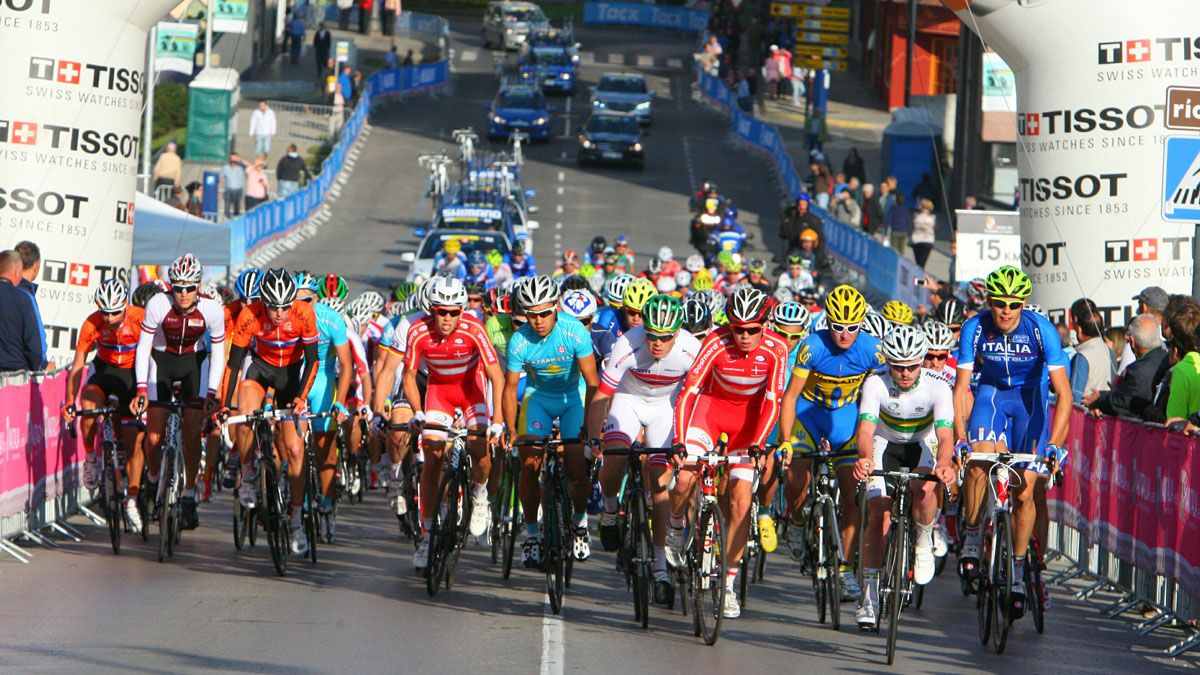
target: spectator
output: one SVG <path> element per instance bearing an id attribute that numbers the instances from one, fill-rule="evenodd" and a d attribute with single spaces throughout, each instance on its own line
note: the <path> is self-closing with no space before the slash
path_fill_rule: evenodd
<path id="1" fill-rule="evenodd" d="M 704 54 L 702 58 L 702 64 L 705 70 L 709 75 L 716 76 L 717 74 L 718 66 L 723 50 L 716 35 L 710 35 L 708 41 L 704 47 Z"/>
<path id="2" fill-rule="evenodd" d="M 833 188 L 833 178 L 827 165 L 823 164 L 816 164 L 817 172 L 814 182 L 814 190 L 813 194 L 818 206 L 824 209 L 828 208 Z"/>
<path id="3" fill-rule="evenodd" d="M 1162 287 L 1152 286 L 1144 289 L 1137 295 L 1132 298 L 1138 303 L 1137 314 L 1149 314 L 1155 317 L 1157 323 L 1161 327 L 1166 325 L 1164 314 L 1168 304 L 1168 295 Z M 1137 359 L 1131 347 L 1128 343 L 1124 346 L 1118 361 L 1117 374 L 1125 373 L 1126 368 Z"/>
<path id="4" fill-rule="evenodd" d="M 290 62 L 294 65 L 299 63 L 306 31 L 305 23 L 297 14 L 293 13 L 287 28 L 290 41 Z"/>
<path id="5" fill-rule="evenodd" d="M 332 37 L 330 31 L 322 21 L 313 37 L 313 44 L 317 77 L 319 81 L 324 78 L 331 48 Z"/>
<path id="6" fill-rule="evenodd" d="M 17 287 L 22 281 L 22 255 L 14 250 L 0 251 L 0 372 L 35 371 L 42 370 L 44 363 L 44 331 L 40 330 L 40 321 L 36 312 L 36 305 L 31 296 Z"/>
<path id="7" fill-rule="evenodd" d="M 885 222 L 892 247 L 898 254 L 902 254 L 907 246 L 908 238 L 912 230 L 912 223 L 913 215 L 906 205 L 902 194 L 897 191 L 894 195 L 894 201 L 885 213 Z"/>
<path id="8" fill-rule="evenodd" d="M 192 181 L 184 188 L 187 196 L 185 207 L 185 211 L 191 215 L 202 218 L 204 216 L 203 211 L 203 189 L 202 184 L 198 181 Z"/>
<path id="9" fill-rule="evenodd" d="M 792 76 L 790 80 L 793 106 L 800 109 L 804 104 L 801 99 L 807 92 L 805 82 L 808 76 L 806 69 L 802 67 L 793 65 L 791 68 L 792 72 Z"/>
<path id="10" fill-rule="evenodd" d="M 255 140 L 255 154 L 269 155 L 272 141 L 277 132 L 277 123 L 275 113 L 269 106 L 266 100 L 262 100 L 252 115 L 250 120 L 249 135 Z"/>
<path id="11" fill-rule="evenodd" d="M 1063 349 L 1069 360 L 1073 360 L 1076 354 L 1076 351 L 1073 345 L 1071 330 L 1065 324 L 1061 322 L 1055 325 L 1060 338 Z M 1068 375 L 1070 371 L 1070 362 L 1068 365 Z"/>
<path id="12" fill-rule="evenodd" d="M 384 69 L 398 69 L 400 66 L 396 45 L 392 44 L 385 58 Z"/>
<path id="13" fill-rule="evenodd" d="M 278 198 L 282 199 L 296 193 L 299 189 L 302 176 L 306 181 L 311 180 L 312 176 L 304 160 L 299 156 L 296 144 L 290 144 L 286 155 L 279 160 L 276 169 L 276 173 L 278 188 Z"/>
<path id="14" fill-rule="evenodd" d="M 882 211 L 885 215 L 894 201 L 894 196 L 891 184 L 886 180 L 880 182 L 878 189 L 878 199 Z"/>
<path id="15" fill-rule="evenodd" d="M 938 195 L 931 176 L 929 173 L 924 173 L 919 183 L 914 188 L 912 194 L 914 200 L 928 199 L 929 201 L 933 202 L 936 208 Z"/>
<path id="16" fill-rule="evenodd" d="M 341 75 L 338 78 L 338 87 L 335 101 L 340 98 L 340 104 L 335 102 L 335 105 L 349 105 L 353 101 L 354 95 L 354 90 L 352 70 L 351 66 L 347 64 L 343 66 Z"/>
<path id="17" fill-rule="evenodd" d="M 779 47 L 772 52 L 773 66 L 777 72 L 779 80 L 780 94 L 791 93 L 793 85 L 792 78 L 792 53 L 783 47 Z"/>
<path id="18" fill-rule="evenodd" d="M 1186 305 L 1170 317 L 1168 326 L 1170 333 L 1170 360 L 1172 364 L 1169 396 L 1166 409 L 1166 425 L 1173 430 L 1183 429 L 1194 434 L 1199 428 L 1191 419 L 1200 409 L 1200 355 L 1197 351 L 1196 331 L 1200 324 L 1200 308 L 1194 305 Z"/>
<path id="19" fill-rule="evenodd" d="M 360 34 L 364 35 L 368 34 L 370 23 L 370 19 L 372 15 L 374 6 L 374 0 L 358 0 L 359 14 L 359 30 Z"/>
<path id="20" fill-rule="evenodd" d="M 39 275 L 41 263 L 40 247 L 32 241 L 25 240 L 18 243 L 13 249 L 19 254 L 21 262 L 20 280 L 17 285 L 28 294 L 32 301 L 36 318 L 37 331 L 41 341 L 41 355 L 43 364 L 47 361 L 47 348 L 44 325 L 37 296 L 38 286 L 36 281 Z"/>
<path id="21" fill-rule="evenodd" d="M 1104 339 L 1106 344 L 1112 353 L 1114 358 L 1114 363 L 1119 360 L 1128 336 L 1128 327 L 1114 326 L 1107 328 L 1104 332 Z"/>
<path id="22" fill-rule="evenodd" d="M 352 10 L 356 0 L 335 0 L 339 11 L 338 25 L 340 30 L 348 30 Z"/>
<path id="23" fill-rule="evenodd" d="M 849 178 L 856 178 L 861 182 L 866 181 L 865 168 L 865 163 L 863 159 L 856 148 L 852 147 L 849 152 L 843 163 L 842 172 Z"/>
<path id="24" fill-rule="evenodd" d="M 735 75 L 735 90 L 736 102 L 738 106 L 743 112 L 750 113 L 752 112 L 753 101 L 747 79 L 739 73 Z"/>
<path id="25" fill-rule="evenodd" d="M 1077 348 L 1069 369 L 1071 385 L 1074 399 L 1086 406 L 1095 400 L 1102 393 L 1109 390 L 1115 371 L 1116 362 L 1102 336 L 1103 328 L 1101 318 L 1095 302 L 1086 298 L 1080 298 L 1071 305 L 1070 312 Z"/>
<path id="26" fill-rule="evenodd" d="M 168 185 L 177 187 L 181 184 L 182 161 L 177 152 L 177 145 L 173 142 L 168 142 L 155 164 L 153 171 L 153 184 L 155 189 L 161 186 Z"/>
<path id="27" fill-rule="evenodd" d="M 825 118 L 822 112 L 819 108 L 814 107 L 805 124 L 805 131 L 807 142 L 807 148 L 810 153 L 814 150 L 823 151 L 823 145 L 827 138 L 827 127 Z"/>
<path id="28" fill-rule="evenodd" d="M 780 223 L 779 236 L 784 243 L 785 253 L 790 256 L 801 248 L 801 234 L 807 229 L 811 229 L 817 233 L 819 244 L 823 238 L 823 224 L 819 217 L 809 211 L 810 203 L 810 196 L 802 193 L 796 200 L 784 213 Z"/>
<path id="29" fill-rule="evenodd" d="M 257 154 L 254 163 L 246 167 L 245 205 L 247 213 L 258 205 L 267 200 L 269 185 L 264 170 L 266 159 L 265 155 Z"/>
<path id="30" fill-rule="evenodd" d="M 240 215 L 242 211 L 242 204 L 246 182 L 246 165 L 236 152 L 229 155 L 229 162 L 222 168 L 220 179 L 224 192 L 224 213 L 226 218 L 232 218 Z"/>
<path id="31" fill-rule="evenodd" d="M 874 184 L 867 183 L 862 186 L 862 229 L 878 240 L 882 233 L 884 222 L 884 216 L 883 209 L 875 194 Z"/>
<path id="32" fill-rule="evenodd" d="M 187 210 L 186 193 L 183 188 L 178 186 L 173 188 L 172 193 L 166 202 L 170 206 L 178 210 L 186 212 Z"/>
<path id="33" fill-rule="evenodd" d="M 394 25 L 397 17 L 400 13 L 402 8 L 401 0 L 384 0 L 382 7 L 382 30 L 384 35 L 392 35 L 394 32 Z"/>
<path id="34" fill-rule="evenodd" d="M 1132 417 L 1142 419 L 1147 408 L 1152 408 L 1156 390 L 1167 371 L 1167 353 L 1163 346 L 1158 322 L 1152 315 L 1142 314 L 1134 318 L 1128 327 L 1127 339 L 1137 358 L 1116 382 L 1111 389 L 1085 405 L 1091 409 L 1093 416 L 1097 417 L 1101 414 Z"/>
<path id="35" fill-rule="evenodd" d="M 837 199 L 831 210 L 831 214 L 835 220 L 849 226 L 856 228 L 860 227 L 862 214 L 860 208 L 857 203 L 853 198 L 851 192 L 848 188 L 844 188 L 837 192 Z"/>
<path id="36" fill-rule="evenodd" d="M 779 50 L 778 45 L 771 45 L 769 54 L 764 60 L 762 64 L 762 75 L 767 87 L 767 96 L 772 100 L 778 99 L 779 95 L 779 87 L 780 73 L 774 56 Z"/>
<path id="37" fill-rule="evenodd" d="M 414 50 L 410 48 L 407 50 L 405 58 L 402 60 L 401 65 L 402 67 L 407 66 L 411 66 L 415 64 L 414 57 Z"/>
<path id="38" fill-rule="evenodd" d="M 934 207 L 933 201 L 923 198 L 920 202 L 920 211 L 912 217 L 912 245 L 914 260 L 918 266 L 924 270 L 935 241 L 936 220 L 932 212 Z"/>

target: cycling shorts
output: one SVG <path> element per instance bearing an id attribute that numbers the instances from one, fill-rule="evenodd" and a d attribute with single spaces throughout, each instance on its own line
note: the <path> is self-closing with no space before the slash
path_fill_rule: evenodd
<path id="1" fill-rule="evenodd" d="M 274 400 L 276 405 L 282 407 L 290 406 L 293 401 L 300 395 L 303 384 L 301 380 L 303 363 L 298 362 L 284 366 L 276 366 L 268 364 L 256 358 L 251 363 L 240 386 L 244 386 L 251 383 L 260 388 L 265 396 L 268 389 L 274 389 Z"/>
<path id="2" fill-rule="evenodd" d="M 462 410 L 464 427 L 471 428 L 485 425 L 489 422 L 486 390 L 482 378 L 479 374 L 461 380 L 443 383 L 429 383 L 424 400 L 425 419 L 430 423 L 448 427 L 454 423 L 456 410 Z M 426 437 L 438 439 L 448 438 L 446 432 L 430 430 L 423 433 Z"/>
<path id="3" fill-rule="evenodd" d="M 136 392 L 135 372 L 133 368 L 119 368 L 99 359 L 94 359 L 93 364 L 94 371 L 88 380 L 87 386 L 98 389 L 103 397 L 117 396 L 122 418 L 133 416 L 129 411 L 132 400 Z"/>
<path id="4" fill-rule="evenodd" d="M 669 397 L 659 397 L 651 399 L 619 391 L 613 395 L 603 433 L 604 443 L 616 443 L 628 446 L 638 437 L 645 428 L 644 446 L 650 448 L 670 447 L 674 440 L 674 408 Z M 664 465 L 668 463 L 665 453 L 650 456 L 650 463 Z"/>
<path id="5" fill-rule="evenodd" d="M 879 470 L 894 471 L 905 469 L 912 471 L 919 468 L 933 469 L 936 460 L 934 450 L 929 441 L 929 437 L 906 443 L 893 443 L 878 435 L 873 438 L 873 454 L 874 464 Z M 882 477 L 874 477 L 869 479 L 867 490 L 868 499 L 892 495 L 892 491 Z"/>
<path id="6" fill-rule="evenodd" d="M 398 408 L 411 409 L 411 404 L 408 400 L 404 392 L 402 384 L 402 369 L 398 369 L 396 376 L 396 383 L 393 388 L 393 392 L 390 401 L 392 408 Z M 427 395 L 428 376 L 419 370 L 416 377 L 418 389 L 423 401 Z"/>
<path id="7" fill-rule="evenodd" d="M 336 375 L 332 379 L 319 370 L 315 375 L 307 399 L 307 403 L 310 413 L 323 413 L 332 411 L 336 391 Z M 335 421 L 331 418 L 321 418 L 312 421 L 312 431 L 317 432 L 327 432 L 335 429 Z"/>
<path id="8" fill-rule="evenodd" d="M 528 397 L 524 407 L 524 434 L 538 438 L 546 438 L 552 433 L 553 420 L 558 419 L 561 437 L 565 439 L 577 439 L 582 435 L 585 418 L 583 398 L 576 392 L 560 393 L 548 392 L 538 390 Z"/>
<path id="9" fill-rule="evenodd" d="M 152 350 L 147 383 L 147 397 L 152 402 L 171 402 L 172 383 L 180 382 L 180 396 L 183 401 L 196 401 L 207 395 L 208 385 L 208 369 L 205 365 L 208 354 L 204 352 L 174 354 L 158 350 Z"/>
<path id="10" fill-rule="evenodd" d="M 855 435 L 857 426 L 858 408 L 857 403 L 849 403 L 835 409 L 830 409 L 821 404 L 801 398 L 796 405 L 796 422 L 792 431 L 791 441 L 795 452 L 814 452 L 821 438 L 828 440 L 830 447 L 834 452 L 847 451 L 855 448 Z M 853 455 L 834 460 L 834 466 L 838 468 L 852 466 L 858 458 Z"/>
<path id="11" fill-rule="evenodd" d="M 968 438 L 971 443 L 982 442 L 1004 443 L 1013 453 L 1036 453 L 1040 456 L 1044 456 L 1049 436 L 1049 392 L 1042 387 L 999 389 L 989 384 L 980 384 L 968 422 Z M 1033 466 L 1022 462 L 1013 466 L 1044 473 L 1048 470 L 1042 462 L 1036 462 Z"/>
<path id="12" fill-rule="evenodd" d="M 696 402 L 690 425 L 685 431 L 683 442 L 689 455 L 706 454 L 715 450 L 722 433 L 728 437 L 726 447 L 736 454 L 748 448 L 754 441 L 755 424 L 750 415 L 757 414 L 760 401 L 759 397 L 732 400 L 708 395 L 700 395 Z M 750 464 L 737 464 L 731 466 L 730 476 L 732 480 L 754 481 L 754 466 Z"/>

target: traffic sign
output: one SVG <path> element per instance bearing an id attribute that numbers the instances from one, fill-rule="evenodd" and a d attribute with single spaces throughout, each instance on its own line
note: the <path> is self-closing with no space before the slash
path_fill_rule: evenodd
<path id="1" fill-rule="evenodd" d="M 809 69 L 826 69 L 831 71 L 842 72 L 847 71 L 847 66 L 845 60 L 826 60 L 818 58 L 794 58 L 793 65 Z"/>
<path id="2" fill-rule="evenodd" d="M 847 49 L 840 47 L 813 45 L 806 45 L 796 44 L 793 50 L 794 57 L 809 58 L 819 59 L 823 58 L 834 59 L 845 59 L 847 56 Z"/>
<path id="3" fill-rule="evenodd" d="M 1200 137 L 1178 137 L 1167 137 L 1164 153 L 1162 215 L 1165 220 L 1176 221 L 1200 222 Z"/>
<path id="4" fill-rule="evenodd" d="M 1180 130 L 1200 130 L 1200 88 L 1173 86 L 1167 88 L 1167 97 L 1164 126 L 1169 129 Z"/>
<path id="5" fill-rule="evenodd" d="M 803 43 L 829 45 L 845 45 L 849 43 L 849 35 L 845 33 L 816 32 L 798 31 L 796 36 L 798 41 Z"/>
<path id="6" fill-rule="evenodd" d="M 818 31 L 826 31 L 848 33 L 850 29 L 849 21 L 843 20 L 820 18 L 804 19 L 797 22 L 797 27 L 805 30 Z"/>

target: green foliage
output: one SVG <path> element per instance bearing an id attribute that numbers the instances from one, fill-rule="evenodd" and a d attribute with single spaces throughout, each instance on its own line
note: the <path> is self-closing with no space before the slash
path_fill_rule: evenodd
<path id="1" fill-rule="evenodd" d="M 188 90 L 185 85 L 178 83 L 159 83 L 155 89 L 154 112 L 152 137 L 157 138 L 177 129 L 186 128 L 188 115 Z"/>

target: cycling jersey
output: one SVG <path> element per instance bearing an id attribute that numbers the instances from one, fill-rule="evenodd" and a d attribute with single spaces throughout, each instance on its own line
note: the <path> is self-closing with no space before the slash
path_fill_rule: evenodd
<path id="1" fill-rule="evenodd" d="M 598 367 L 606 360 L 609 359 L 613 349 L 618 339 L 616 335 L 609 331 L 602 328 L 597 327 L 593 324 L 590 329 L 594 352 Z"/>
<path id="2" fill-rule="evenodd" d="M 618 392 L 632 394 L 644 399 L 676 398 L 680 385 L 697 359 L 701 345 L 695 337 L 684 331 L 678 332 L 671 350 L 660 359 L 653 358 L 646 344 L 646 333 L 644 327 L 639 326 L 632 329 L 616 341 L 609 359 L 602 373 L 599 388 L 600 392 L 610 396 Z"/>
<path id="3" fill-rule="evenodd" d="M 597 313 L 592 325 L 609 332 L 618 337 L 625 331 L 624 314 L 623 310 L 609 306 L 603 306 Z"/>
<path id="4" fill-rule="evenodd" d="M 1037 387 L 1048 381 L 1048 371 L 1066 368 L 1068 361 L 1056 329 L 1049 320 L 1029 310 L 1023 310 L 1018 324 L 1009 334 L 1002 333 L 995 325 L 990 312 L 972 316 L 963 326 L 957 368 L 968 371 L 979 370 L 982 384 L 1004 389 Z"/>
<path id="5" fill-rule="evenodd" d="M 580 374 L 577 359 L 592 356 L 593 348 L 589 332 L 579 321 L 563 313 L 558 313 L 556 325 L 546 337 L 539 337 L 530 324 L 523 326 L 510 337 L 507 350 L 506 367 L 509 372 L 527 371 L 532 379 L 531 384 L 537 387 L 538 393 L 571 394 L 578 395 Z"/>
<path id="6" fill-rule="evenodd" d="M 174 381 L 182 382 L 181 394 L 185 399 L 200 396 L 205 389 L 209 395 L 215 393 L 215 384 L 220 382 L 225 363 L 225 332 L 223 308 L 220 304 L 207 298 L 199 298 L 192 311 L 183 314 L 178 310 L 169 294 L 161 293 L 151 298 L 146 305 L 135 357 L 135 372 L 138 391 L 147 393 L 152 400 L 158 401 Z M 199 372 L 204 358 L 204 337 L 208 334 L 211 350 L 207 371 Z"/>
<path id="7" fill-rule="evenodd" d="M 346 316 L 348 342 L 351 349 L 351 355 L 355 372 L 355 380 L 352 386 L 348 397 L 347 406 L 353 409 L 365 402 L 363 387 L 363 382 L 371 378 L 370 366 L 367 360 L 366 351 L 361 338 L 354 329 L 350 319 Z"/>
<path id="8" fill-rule="evenodd" d="M 319 330 L 313 305 L 303 302 L 295 302 L 282 322 L 276 325 L 268 318 L 266 305 L 258 300 L 240 312 L 232 339 L 232 344 L 237 347 L 248 348 L 253 340 L 253 357 L 277 368 L 301 362 L 305 354 L 304 344 L 319 344 Z"/>
<path id="9" fill-rule="evenodd" d="M 793 372 L 794 376 L 806 377 L 802 395 L 803 400 L 818 403 L 827 408 L 836 409 L 853 403 L 863 382 L 869 374 L 885 364 L 880 341 L 860 331 L 853 344 L 847 349 L 841 349 L 834 342 L 826 328 L 812 333 L 802 341 Z"/>
<path id="10" fill-rule="evenodd" d="M 957 374 L 953 366 L 947 364 L 938 370 L 925 369 L 925 371 L 936 379 L 943 381 L 952 389 L 955 385 Z"/>
<path id="11" fill-rule="evenodd" d="M 76 352 L 80 354 L 87 354 L 94 346 L 97 350 L 97 359 L 113 367 L 128 369 L 134 366 L 136 349 L 140 336 L 144 313 L 143 309 L 129 304 L 125 310 L 125 315 L 121 323 L 114 327 L 109 325 L 102 312 L 97 311 L 88 316 L 81 328 L 77 339 Z"/>
<path id="12" fill-rule="evenodd" d="M 934 371 L 923 368 L 915 384 L 909 390 L 900 390 L 889 372 L 869 376 L 862 387 L 862 395 L 859 404 L 859 419 L 877 424 L 875 434 L 895 443 L 907 443 L 927 437 L 937 428 L 952 428 L 954 415 L 951 389 L 946 383 L 934 377 Z"/>
<path id="13" fill-rule="evenodd" d="M 431 317 L 425 317 L 413 324 L 408 334 L 405 367 L 414 369 L 423 359 L 428 368 L 429 387 L 455 384 L 478 378 L 482 369 L 498 363 L 497 356 L 482 326 L 477 322 L 461 321 L 456 329 L 448 335 L 442 336 L 438 333 Z"/>
<path id="14" fill-rule="evenodd" d="M 518 279 L 526 277 L 532 277 L 537 275 L 536 263 L 530 255 L 525 255 L 522 261 L 513 260 L 510 264 L 511 272 L 514 279 Z"/>
<path id="15" fill-rule="evenodd" d="M 336 348 L 349 343 L 344 316 L 325 304 L 309 304 L 313 309 L 317 324 L 319 364 L 307 398 L 309 409 L 317 413 L 330 412 L 336 399 L 336 385 L 338 377 L 339 363 L 336 354 Z M 313 421 L 313 431 L 324 432 L 334 429 L 334 420 L 326 417 Z"/>

